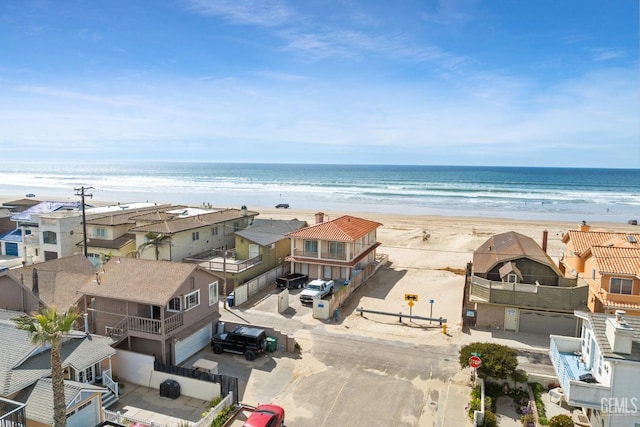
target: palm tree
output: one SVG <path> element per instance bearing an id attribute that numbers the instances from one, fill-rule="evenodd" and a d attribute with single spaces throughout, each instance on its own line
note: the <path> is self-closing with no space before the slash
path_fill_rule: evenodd
<path id="1" fill-rule="evenodd" d="M 29 332 L 31 336 L 31 340 L 33 344 L 43 346 L 50 345 L 51 363 L 51 373 L 53 392 L 54 416 L 54 427 L 66 427 L 66 409 L 64 389 L 64 375 L 61 357 L 62 338 L 72 330 L 74 324 L 80 315 L 75 308 L 71 308 L 62 314 L 58 314 L 54 306 L 49 308 L 42 308 L 40 311 L 14 319 L 17 328 Z"/>
<path id="2" fill-rule="evenodd" d="M 141 254 L 148 246 L 154 246 L 155 252 L 156 260 L 159 260 L 160 250 L 159 250 L 162 245 L 164 245 L 169 237 L 161 233 L 157 233 L 150 231 L 145 234 L 145 242 L 138 247 L 138 250 Z"/>

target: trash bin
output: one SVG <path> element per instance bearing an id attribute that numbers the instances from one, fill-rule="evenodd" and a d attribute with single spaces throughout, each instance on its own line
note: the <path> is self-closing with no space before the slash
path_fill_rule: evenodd
<path id="1" fill-rule="evenodd" d="M 266 340 L 266 351 L 268 352 L 272 352 L 276 351 L 277 347 L 277 339 L 274 337 L 267 337 Z"/>
<path id="2" fill-rule="evenodd" d="M 227 306 L 229 307 L 233 307 L 234 305 L 235 300 L 235 296 L 233 292 L 227 296 Z"/>
<path id="3" fill-rule="evenodd" d="M 168 379 L 160 384 L 160 397 L 167 397 L 173 399 L 177 399 L 180 395 L 180 386 L 178 382 L 174 380 Z"/>

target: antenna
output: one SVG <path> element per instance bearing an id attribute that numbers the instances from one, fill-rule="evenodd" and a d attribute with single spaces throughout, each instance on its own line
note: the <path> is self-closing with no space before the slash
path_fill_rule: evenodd
<path id="1" fill-rule="evenodd" d="M 76 196 L 81 196 L 82 210 L 83 237 L 83 249 L 84 255 L 86 258 L 88 254 L 87 245 L 87 233 L 86 226 L 85 203 L 85 197 L 93 198 L 93 194 L 85 194 L 86 190 L 93 189 L 93 187 L 86 187 L 82 186 L 79 188 L 74 188 L 74 191 L 76 191 Z"/>

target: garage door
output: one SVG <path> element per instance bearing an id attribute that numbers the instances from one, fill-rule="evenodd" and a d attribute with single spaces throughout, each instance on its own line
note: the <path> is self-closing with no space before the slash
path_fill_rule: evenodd
<path id="1" fill-rule="evenodd" d="M 577 320 L 575 316 L 566 314 L 530 311 L 524 310 L 520 310 L 519 332 L 524 332 L 541 333 L 557 335 L 575 336 L 576 332 L 576 324 Z"/>
<path id="2" fill-rule="evenodd" d="M 193 334 L 175 343 L 175 365 L 178 365 L 191 356 L 210 344 L 211 334 L 211 325 L 207 325 Z"/>

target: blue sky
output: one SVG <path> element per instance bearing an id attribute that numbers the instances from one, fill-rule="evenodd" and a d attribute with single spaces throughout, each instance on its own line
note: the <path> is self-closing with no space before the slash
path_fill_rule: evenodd
<path id="1" fill-rule="evenodd" d="M 415 0 L 183 0 L 35 1 L 0 1 L 0 140 L 3 160 L 82 160 L 272 162 L 605 167 L 640 168 L 639 45 L 637 0 L 540 0 L 533 1 Z"/>

